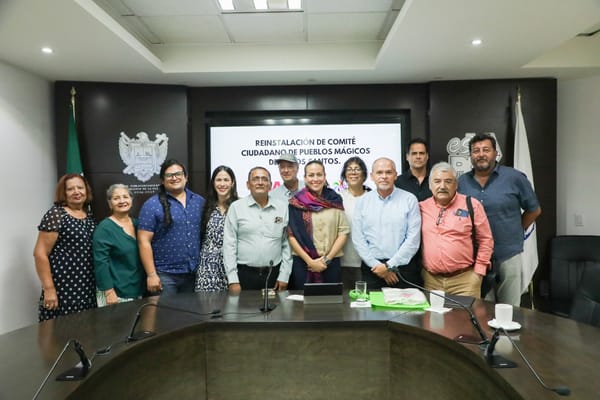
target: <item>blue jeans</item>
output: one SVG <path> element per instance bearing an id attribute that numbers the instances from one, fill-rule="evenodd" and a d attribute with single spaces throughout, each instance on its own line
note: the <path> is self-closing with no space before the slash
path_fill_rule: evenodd
<path id="1" fill-rule="evenodd" d="M 195 280 L 195 273 L 170 273 L 160 272 L 156 271 L 161 281 L 162 286 L 162 290 L 161 295 L 168 295 L 187 292 L 193 292 L 194 288 Z"/>

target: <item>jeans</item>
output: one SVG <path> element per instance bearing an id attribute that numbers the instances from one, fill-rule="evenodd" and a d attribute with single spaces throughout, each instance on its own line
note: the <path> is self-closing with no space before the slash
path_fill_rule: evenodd
<path id="1" fill-rule="evenodd" d="M 156 271 L 159 277 L 162 285 L 162 290 L 161 295 L 170 295 L 179 293 L 190 292 L 194 292 L 195 277 L 195 273 L 183 273 L 179 274 L 171 273 L 160 272 Z"/>

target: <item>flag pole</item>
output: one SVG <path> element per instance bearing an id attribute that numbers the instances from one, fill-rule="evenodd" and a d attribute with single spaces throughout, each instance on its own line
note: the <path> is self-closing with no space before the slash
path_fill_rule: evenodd
<path id="1" fill-rule="evenodd" d="M 71 96 L 69 120 L 68 121 L 68 129 L 66 155 L 66 168 L 65 172 L 68 174 L 73 173 L 83 175 L 83 169 L 81 159 L 78 137 L 77 130 L 77 126 L 75 122 L 75 108 L 76 104 L 75 101 L 76 91 L 73 86 L 70 91 Z"/>
<path id="2" fill-rule="evenodd" d="M 76 119 L 75 116 L 76 115 L 75 102 L 76 91 L 74 87 L 72 86 L 70 91 L 71 97 L 71 102 L 73 117 L 74 121 Z"/>
<path id="3" fill-rule="evenodd" d="M 533 172 L 531 162 L 531 156 L 528 145 L 526 129 L 522 112 L 521 95 L 520 87 L 517 84 L 517 99 L 515 109 L 516 116 L 515 137 L 514 166 L 525 174 L 534 189 Z M 533 277 L 537 269 L 539 261 L 537 247 L 537 236 L 535 222 L 533 222 L 530 230 L 525 233 L 524 247 L 521 256 L 523 265 L 522 278 L 528 280 L 525 287 L 521 289 L 523 293 L 525 288 L 528 290 L 532 309 L 535 309 Z"/>

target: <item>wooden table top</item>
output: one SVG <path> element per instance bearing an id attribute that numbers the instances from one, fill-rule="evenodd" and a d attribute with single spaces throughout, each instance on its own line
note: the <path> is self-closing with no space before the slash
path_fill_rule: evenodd
<path id="1" fill-rule="evenodd" d="M 350 300 L 345 296 L 343 304 L 322 304 L 308 305 L 287 299 L 289 292 L 278 293 L 272 301 L 278 306 L 268 314 L 261 313 L 262 299 L 259 291 L 244 291 L 239 296 L 194 293 L 150 298 L 83 312 L 34 325 L 0 335 L 0 399 L 31 399 L 69 339 L 77 339 L 93 362 L 91 373 L 113 355 L 126 350 L 137 343 L 124 343 L 141 304 L 149 302 L 157 303 L 158 307 L 144 307 L 136 330 L 150 330 L 159 334 L 200 323 L 217 324 L 236 323 L 313 324 L 349 324 L 387 321 L 411 326 L 434 332 L 451 340 L 459 334 L 476 334 L 466 311 L 458 309 L 442 314 L 418 311 L 383 311 L 350 307 Z M 595 399 L 600 395 L 600 380 L 595 369 L 600 363 L 600 329 L 557 316 L 516 307 L 513 319 L 521 324 L 521 329 L 509 333 L 549 387 L 564 385 L 571 389 L 571 399 Z M 501 338 L 496 348 L 498 353 L 518 364 L 515 369 L 497 369 L 498 373 L 526 399 L 558 398 L 557 394 L 542 388 L 506 338 Z M 79 382 L 55 382 L 56 375 L 75 365 L 78 359 L 74 351 L 69 348 L 37 398 L 44 399 L 64 398 L 78 386 Z M 491 337 L 493 331 L 486 323 L 493 318 L 493 304 L 477 300 L 471 308 L 487 335 Z M 93 356 L 95 352 L 109 346 L 113 349 L 107 356 Z M 463 345 L 483 357 L 479 345 Z M 210 312 L 220 310 L 220 317 L 211 319 Z"/>

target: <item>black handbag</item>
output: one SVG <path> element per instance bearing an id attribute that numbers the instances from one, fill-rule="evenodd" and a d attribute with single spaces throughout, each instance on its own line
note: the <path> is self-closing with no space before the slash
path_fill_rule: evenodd
<path id="1" fill-rule="evenodd" d="M 481 298 L 484 298 L 495 286 L 498 282 L 498 276 L 497 271 L 494 260 L 493 256 L 491 262 L 491 267 L 486 273 L 482 280 L 481 291 Z M 476 238 L 476 234 L 473 208 L 471 200 L 471 196 L 467 196 L 466 201 L 469 215 L 471 219 L 472 225 L 472 231 L 471 233 L 473 245 L 473 260 L 475 264 L 478 251 L 478 243 Z"/>

